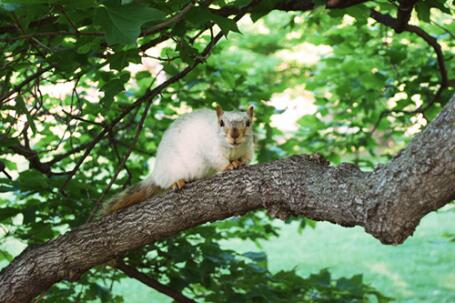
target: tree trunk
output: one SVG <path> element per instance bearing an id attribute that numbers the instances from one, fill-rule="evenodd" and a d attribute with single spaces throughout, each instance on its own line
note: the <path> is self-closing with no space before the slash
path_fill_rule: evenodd
<path id="1" fill-rule="evenodd" d="M 0 273 L 0 302 L 27 302 L 57 282 L 65 279 L 74 280 L 93 266 L 104 263 L 127 251 L 164 238 L 197 225 L 234 216 L 242 215 L 253 210 L 265 208 L 274 216 L 284 218 L 293 215 L 328 221 L 345 226 L 363 226 L 367 232 L 386 244 L 399 244 L 412 234 L 422 217 L 429 212 L 440 208 L 455 198 L 455 95 L 435 120 L 389 163 L 371 172 L 364 172 L 352 164 L 342 164 L 334 168 L 320 156 L 295 156 L 265 164 L 251 166 L 190 184 L 182 192 L 170 192 L 126 209 L 119 213 L 108 216 L 99 221 L 84 225 L 40 246 L 28 248 Z"/>

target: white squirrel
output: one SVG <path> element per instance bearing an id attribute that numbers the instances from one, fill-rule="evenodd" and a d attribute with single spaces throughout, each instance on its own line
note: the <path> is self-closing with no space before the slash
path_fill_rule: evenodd
<path id="1" fill-rule="evenodd" d="M 139 183 L 127 189 L 106 202 L 101 212 L 107 214 L 140 202 L 170 187 L 181 190 L 187 182 L 211 176 L 218 172 L 235 169 L 248 164 L 251 160 L 254 152 L 252 124 L 253 120 L 253 106 L 249 106 L 247 112 L 235 111 L 223 111 L 221 107 L 217 105 L 216 110 L 202 109 L 183 115 L 174 121 L 166 131 L 158 147 L 154 168 L 151 175 Z"/>

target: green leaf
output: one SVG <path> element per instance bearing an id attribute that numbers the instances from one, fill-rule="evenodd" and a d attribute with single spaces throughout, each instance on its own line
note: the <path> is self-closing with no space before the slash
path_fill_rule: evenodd
<path id="1" fill-rule="evenodd" d="M 21 114 L 25 114 L 28 122 L 31 128 L 33 133 L 35 134 L 37 130 L 36 129 L 36 125 L 35 127 L 34 121 L 30 115 L 29 111 L 28 110 L 22 97 L 21 96 L 17 96 L 15 100 L 16 102 L 16 108 L 17 112 Z"/>
<path id="2" fill-rule="evenodd" d="M 193 63 L 195 58 L 198 54 L 197 49 L 196 49 L 185 40 L 183 39 L 178 43 L 177 48 L 178 46 L 178 51 L 180 54 L 181 59 L 185 62 L 191 64 Z"/>
<path id="3" fill-rule="evenodd" d="M 17 181 L 18 186 L 20 190 L 25 191 L 36 191 L 47 190 L 49 186 L 47 177 L 41 173 L 35 170 L 26 170 L 28 171 L 21 172 Z"/>
<path id="4" fill-rule="evenodd" d="M 120 71 L 122 70 L 130 64 L 128 63 L 138 63 L 140 62 L 140 58 L 136 50 L 132 49 L 134 50 L 124 51 L 120 51 L 115 53 L 108 58 L 109 63 L 111 68 Z"/>
<path id="5" fill-rule="evenodd" d="M 441 107 L 436 105 L 433 105 L 424 112 L 425 117 L 430 121 L 431 121 L 440 113 L 441 109 Z"/>
<path id="6" fill-rule="evenodd" d="M 230 31 L 237 32 L 241 33 L 240 32 L 238 28 L 237 24 L 234 20 L 221 16 L 213 14 L 213 21 L 218 25 L 226 37 Z"/>
<path id="7" fill-rule="evenodd" d="M 432 8 L 436 8 L 445 13 L 450 15 L 451 13 L 450 9 L 444 5 L 444 1 L 442 0 L 438 0 L 440 1 L 429 1 L 429 3 L 428 3 Z"/>
<path id="8" fill-rule="evenodd" d="M 121 5 L 108 2 L 104 5 L 97 8 L 95 15 L 95 22 L 99 24 L 104 30 L 106 34 L 106 41 L 110 44 L 135 44 L 140 33 L 141 27 L 144 23 L 151 21 L 159 21 L 164 19 L 165 15 L 162 11 L 147 6 L 143 4 L 132 3 L 125 5 Z"/>
<path id="9" fill-rule="evenodd" d="M 356 19 L 356 20 L 361 21 L 365 21 L 369 16 L 369 8 L 363 5 L 354 5 L 356 6 L 352 6 L 345 9 L 347 14 L 348 14 Z"/>
<path id="10" fill-rule="evenodd" d="M 13 217 L 19 213 L 20 213 L 20 209 L 10 207 L 6 207 L 4 208 L 0 208 L 0 221 L 3 221 L 9 218 Z"/>
<path id="11" fill-rule="evenodd" d="M 0 250 L 0 261 L 5 260 L 9 262 L 11 262 L 13 260 L 13 256 L 8 252 L 5 250 Z"/>
<path id="12" fill-rule="evenodd" d="M 418 1 L 415 6 L 415 9 L 417 13 L 418 19 L 425 22 L 430 22 L 430 7 L 427 2 Z"/>
<path id="13" fill-rule="evenodd" d="M 0 193 L 8 192 L 16 190 L 15 189 L 15 188 L 10 186 L 0 185 Z"/>
<path id="14" fill-rule="evenodd" d="M 251 12 L 250 17 L 252 20 L 254 22 L 266 15 L 272 10 L 275 4 L 279 0 L 263 0 L 265 1 L 260 1 L 258 5 L 255 6 L 255 9 Z"/>
<path id="15" fill-rule="evenodd" d="M 186 20 L 197 27 L 200 27 L 206 24 L 211 20 L 213 19 L 213 15 L 208 9 L 198 6 L 197 7 L 193 7 L 186 15 Z"/>
<path id="16" fill-rule="evenodd" d="M 236 7 L 240 8 L 243 7 L 247 5 L 252 1 L 250 0 L 236 0 L 231 4 L 235 7 Z"/>
<path id="17" fill-rule="evenodd" d="M 267 255 L 263 252 L 247 252 L 242 255 L 250 259 L 261 266 L 266 267 L 267 265 Z"/>

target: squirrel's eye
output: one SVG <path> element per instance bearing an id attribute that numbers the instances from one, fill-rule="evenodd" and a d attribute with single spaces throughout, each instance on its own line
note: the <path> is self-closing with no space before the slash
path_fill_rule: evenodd
<path id="1" fill-rule="evenodd" d="M 246 127 L 249 127 L 251 122 L 249 121 L 251 120 L 247 120 L 246 125 Z"/>
<path id="2" fill-rule="evenodd" d="M 219 125 L 220 123 L 220 127 L 224 127 L 224 121 L 222 120 L 220 120 Z"/>

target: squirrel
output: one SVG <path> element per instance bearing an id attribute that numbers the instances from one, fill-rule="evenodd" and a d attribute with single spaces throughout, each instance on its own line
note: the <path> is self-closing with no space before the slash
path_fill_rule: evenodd
<path id="1" fill-rule="evenodd" d="M 137 184 L 125 190 L 104 203 L 101 210 L 101 215 L 112 213 L 147 199 L 170 188 L 181 190 L 187 182 L 212 176 L 218 172 L 235 169 L 248 164 L 252 158 L 254 149 L 252 125 L 254 108 L 250 105 L 246 112 L 236 111 L 225 111 L 218 105 L 215 110 L 201 109 L 183 115 L 176 119 L 165 132 L 157 150 L 155 165 L 151 175 Z"/>

